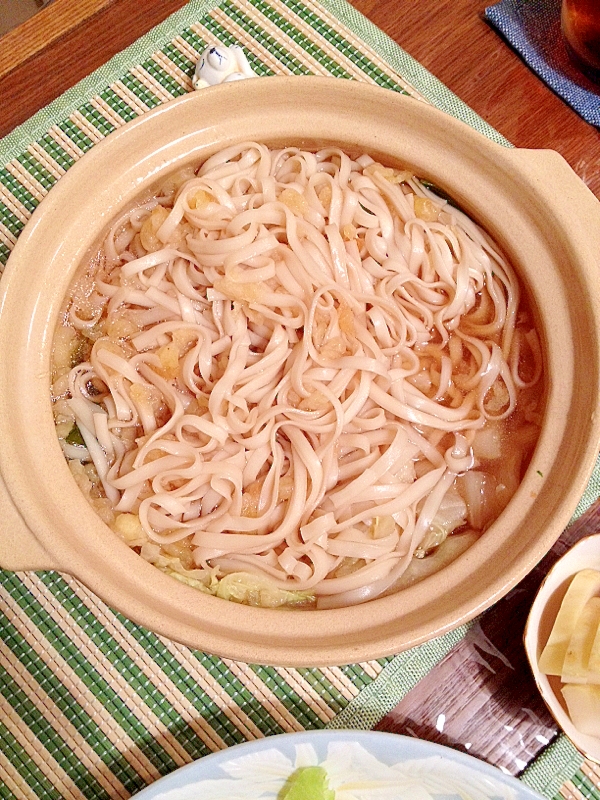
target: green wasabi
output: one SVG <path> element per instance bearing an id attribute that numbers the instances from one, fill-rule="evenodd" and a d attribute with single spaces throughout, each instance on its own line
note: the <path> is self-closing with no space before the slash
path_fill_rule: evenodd
<path id="1" fill-rule="evenodd" d="M 304 767 L 296 770 L 288 780 L 278 796 L 278 800 L 335 800 L 335 792 L 329 788 L 326 771 L 323 767 L 314 766 L 312 767 Z"/>

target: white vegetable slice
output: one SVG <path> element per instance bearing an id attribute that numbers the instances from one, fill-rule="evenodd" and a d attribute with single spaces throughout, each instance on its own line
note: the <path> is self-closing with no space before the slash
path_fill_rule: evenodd
<path id="1" fill-rule="evenodd" d="M 599 624 L 591 649 L 588 664 L 588 683 L 596 683 L 600 684 L 600 626 Z"/>
<path id="2" fill-rule="evenodd" d="M 573 630 L 563 664 L 561 679 L 563 683 L 587 683 L 590 653 L 600 624 L 600 597 L 593 597 L 587 602 L 582 611 Z"/>
<path id="3" fill-rule="evenodd" d="M 582 734 L 600 737 L 600 686 L 589 684 L 568 684 L 562 687 L 562 692 L 567 705 L 569 715 L 576 729 Z"/>
<path id="4" fill-rule="evenodd" d="M 540 657 L 539 666 L 542 673 L 561 676 L 565 657 L 571 636 L 581 612 L 589 600 L 595 595 L 600 594 L 600 571 L 585 569 L 576 574 L 568 588 L 563 600 L 547 643 Z"/>

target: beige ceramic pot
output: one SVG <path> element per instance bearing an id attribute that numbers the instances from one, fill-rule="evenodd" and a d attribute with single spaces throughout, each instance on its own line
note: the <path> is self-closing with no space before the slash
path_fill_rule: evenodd
<path id="1" fill-rule="evenodd" d="M 498 145 L 434 108 L 392 92 L 353 82 L 320 78 L 268 78 L 234 83 L 189 95 L 160 108 L 111 135 L 70 169 L 39 207 L 18 242 L 2 280 L 2 309 L 0 317 L 0 472 L 2 476 L 0 562 L 6 569 L 59 569 L 77 577 L 113 607 L 156 632 L 212 653 L 253 662 L 302 666 L 353 662 L 399 652 L 463 623 L 498 600 L 541 559 L 566 525 L 591 473 L 600 440 L 599 392 L 600 294 L 597 290 L 600 246 L 600 205 L 557 153 L 512 150 Z M 531 297 L 544 346 L 547 392 L 543 432 L 527 473 L 514 499 L 482 538 L 440 573 L 394 594 L 351 609 L 292 611 L 249 608 L 199 593 L 159 572 L 140 558 L 105 527 L 78 492 L 55 436 L 49 396 L 50 347 L 59 309 L 75 268 L 112 218 L 150 184 L 183 163 L 196 162 L 227 143 L 249 139 L 313 147 L 333 142 L 352 152 L 367 151 L 391 165 L 402 163 L 440 186 L 490 232 L 516 266 Z"/>

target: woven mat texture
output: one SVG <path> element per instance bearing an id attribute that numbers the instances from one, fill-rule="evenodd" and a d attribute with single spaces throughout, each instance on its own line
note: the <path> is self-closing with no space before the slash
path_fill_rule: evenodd
<path id="1" fill-rule="evenodd" d="M 67 800 L 127 798 L 155 780 L 194 759 L 236 743 L 281 732 L 323 728 L 371 729 L 467 633 L 468 625 L 400 656 L 337 668 L 317 669 L 277 669 L 220 659 L 161 638 L 114 612 L 73 578 L 55 572 L 21 573 L 0 572 L 0 771 L 0 799 Z M 242 45 L 258 75 L 318 74 L 369 82 L 434 103 L 499 142 L 509 144 L 421 66 L 343 0 L 226 0 L 219 4 L 195 0 L 0 141 L 0 272 L 33 210 L 69 167 L 105 136 L 131 119 L 192 89 L 191 76 L 201 50 L 217 42 Z M 533 766 L 526 781 L 548 796 L 600 798 L 597 772 L 561 737 Z M 598 475 L 579 510 L 598 496 Z"/>

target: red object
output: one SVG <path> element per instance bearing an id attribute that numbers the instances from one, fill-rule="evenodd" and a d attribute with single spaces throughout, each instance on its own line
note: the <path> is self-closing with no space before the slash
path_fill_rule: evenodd
<path id="1" fill-rule="evenodd" d="M 562 4 L 561 21 L 563 35 L 570 55 L 575 64 L 589 77 L 600 83 L 600 0 L 563 0 Z"/>

